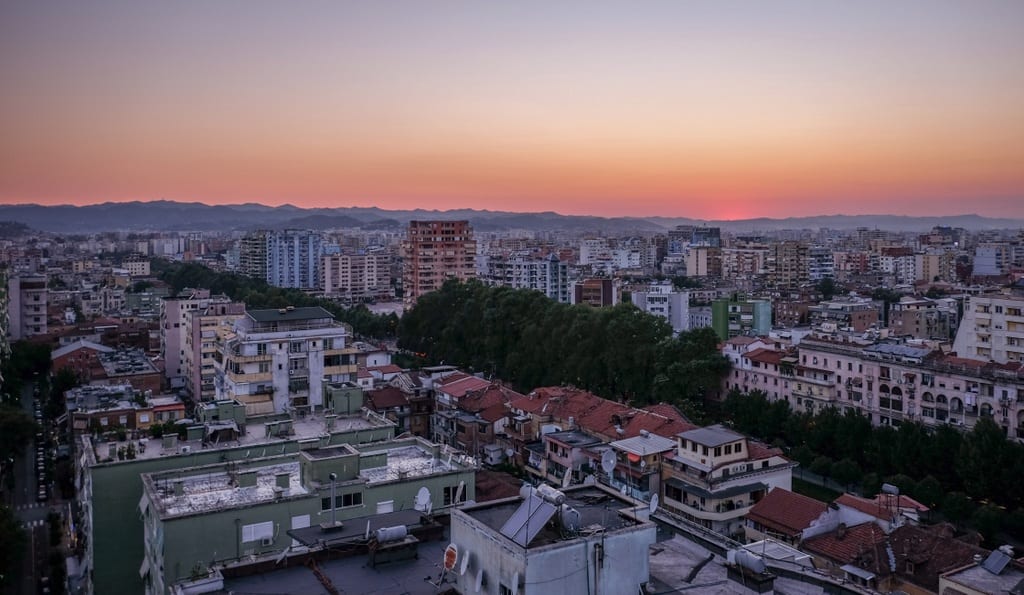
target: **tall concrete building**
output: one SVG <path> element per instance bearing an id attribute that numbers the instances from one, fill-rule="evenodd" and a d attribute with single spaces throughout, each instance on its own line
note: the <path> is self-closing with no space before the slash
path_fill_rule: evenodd
<path id="1" fill-rule="evenodd" d="M 228 329 L 218 328 L 219 351 L 215 382 L 217 398 L 237 400 L 245 405 L 248 415 L 279 413 L 306 412 L 324 407 L 323 388 L 326 384 L 352 381 L 356 372 L 356 350 L 347 345 L 351 330 L 336 321 L 329 312 L 319 307 L 288 308 L 275 310 L 249 310 Z"/>
<path id="2" fill-rule="evenodd" d="M 194 309 L 185 310 L 185 340 L 183 358 L 186 392 L 195 403 L 212 401 L 216 395 L 215 387 L 217 347 L 217 328 L 230 326 L 245 313 L 245 304 L 241 302 L 226 302 L 218 299 Z"/>
<path id="3" fill-rule="evenodd" d="M 47 279 L 45 275 L 35 275 L 23 274 L 12 276 L 8 279 L 8 331 L 11 339 L 18 340 L 47 333 L 47 314 L 48 298 Z"/>
<path id="4" fill-rule="evenodd" d="M 770 286 L 780 288 L 794 288 L 806 283 L 810 280 L 809 269 L 809 249 L 806 243 L 797 241 L 783 241 L 770 245 L 766 261 L 767 281 Z"/>
<path id="5" fill-rule="evenodd" d="M 267 273 L 266 280 L 271 286 L 287 288 L 316 289 L 321 288 L 321 268 L 323 253 L 322 235 L 318 232 L 307 230 L 285 230 L 266 233 L 267 251 Z"/>
<path id="6" fill-rule="evenodd" d="M 571 299 L 568 263 L 559 260 L 556 254 L 545 258 L 536 258 L 522 255 L 504 256 L 493 256 L 486 258 L 485 281 L 491 284 L 519 289 L 531 289 L 536 290 L 561 303 L 570 303 Z"/>
<path id="7" fill-rule="evenodd" d="M 390 258 L 388 254 L 380 252 L 378 253 L 348 254 L 332 254 L 323 256 L 322 269 L 322 288 L 327 296 L 353 300 L 360 300 L 392 297 L 390 270 Z"/>
<path id="8" fill-rule="evenodd" d="M 615 306 L 619 301 L 620 296 L 618 280 L 603 278 L 587 278 L 574 283 L 572 304 L 586 304 L 597 307 Z"/>
<path id="9" fill-rule="evenodd" d="M 407 304 L 413 304 L 420 296 L 440 288 L 443 283 L 449 279 L 465 281 L 476 277 L 475 261 L 477 244 L 468 220 L 436 220 L 432 221 L 410 221 L 402 247 L 403 255 L 403 280 L 404 298 Z"/>
<path id="10" fill-rule="evenodd" d="M 245 275 L 262 280 L 267 280 L 267 231 L 257 231 L 244 236 L 239 242 L 238 248 L 239 252 L 238 259 L 239 272 Z"/>
<path id="11" fill-rule="evenodd" d="M 164 373 L 171 389 L 185 388 L 189 383 L 190 377 L 185 365 L 186 349 L 189 333 L 189 313 L 196 311 L 205 311 L 217 305 L 230 304 L 232 300 L 224 295 L 212 296 L 210 290 L 199 288 L 186 288 L 177 296 L 165 298 L 161 303 L 160 324 L 161 353 L 164 359 Z"/>

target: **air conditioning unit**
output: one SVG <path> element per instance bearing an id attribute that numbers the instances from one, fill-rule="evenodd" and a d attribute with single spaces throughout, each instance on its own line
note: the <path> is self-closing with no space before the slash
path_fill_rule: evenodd
<path id="1" fill-rule="evenodd" d="M 263 547 L 267 547 L 272 546 L 274 542 L 273 538 L 269 537 L 265 537 L 260 540 L 260 545 Z"/>

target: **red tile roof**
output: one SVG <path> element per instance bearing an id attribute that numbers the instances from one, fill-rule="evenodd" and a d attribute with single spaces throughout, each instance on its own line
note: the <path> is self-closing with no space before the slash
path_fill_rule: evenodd
<path id="1" fill-rule="evenodd" d="M 747 514 L 747 518 L 760 524 L 775 532 L 781 533 L 789 537 L 796 537 L 824 512 L 827 508 L 827 504 L 809 497 L 776 487 L 757 503 Z"/>
<path id="2" fill-rule="evenodd" d="M 841 531 L 833 531 L 807 539 L 802 544 L 802 549 L 814 554 L 820 555 L 841 565 L 854 563 L 859 555 L 867 551 L 873 551 L 875 546 L 885 540 L 885 533 L 875 523 L 869 522 L 844 529 L 845 533 L 840 537 Z M 866 569 L 877 574 L 882 571 L 871 565 Z M 880 566 L 882 561 L 876 561 Z"/>
<path id="3" fill-rule="evenodd" d="M 836 504 L 843 505 L 854 509 L 884 521 L 892 521 L 891 517 L 886 511 L 886 507 L 875 500 L 871 500 L 852 495 L 853 494 L 845 493 L 835 500 Z"/>
<path id="4" fill-rule="evenodd" d="M 490 382 L 481 378 L 459 373 L 444 378 L 441 382 L 434 386 L 436 391 L 445 393 L 455 399 L 459 399 L 464 396 L 467 392 L 485 389 L 490 385 Z"/>
<path id="5" fill-rule="evenodd" d="M 366 391 L 366 397 L 369 408 L 378 412 L 388 408 L 404 406 L 408 404 L 407 395 L 399 389 L 391 386 Z"/>
<path id="6" fill-rule="evenodd" d="M 395 374 L 400 373 L 404 370 L 402 368 L 394 364 L 385 364 L 387 365 L 367 367 L 367 370 L 374 372 L 378 372 L 382 374 Z"/>
<path id="7" fill-rule="evenodd" d="M 764 348 L 758 348 L 744 355 L 747 358 L 752 361 L 769 364 L 780 364 L 783 358 L 787 355 L 785 352 Z"/>

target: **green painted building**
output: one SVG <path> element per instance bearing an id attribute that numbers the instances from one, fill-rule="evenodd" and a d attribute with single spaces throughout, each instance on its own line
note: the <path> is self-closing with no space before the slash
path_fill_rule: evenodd
<path id="1" fill-rule="evenodd" d="M 300 450 L 386 441 L 394 438 L 394 423 L 364 409 L 353 415 L 337 415 L 330 411 L 294 418 L 285 415 L 245 418 L 244 405 L 235 401 L 219 401 L 207 405 L 196 414 L 196 423 L 188 427 L 184 440 L 174 436 L 132 439 L 122 442 L 108 442 L 87 434 L 78 438 L 76 458 L 76 482 L 82 512 L 77 524 L 78 536 L 84 544 L 82 566 L 88 593 L 135 595 L 145 590 L 139 572 L 144 558 L 143 527 L 139 506 L 143 493 L 143 475 L 166 472 L 186 473 L 194 468 L 290 456 L 294 458 Z M 343 392 L 346 408 L 354 408 L 352 386 L 334 386 L 327 389 Z M 119 459 L 118 450 L 131 444 L 131 458 Z"/>
<path id="2" fill-rule="evenodd" d="M 418 437 L 354 446 L 345 444 L 305 449 L 296 452 L 244 461 L 231 461 L 186 469 L 143 474 L 144 492 L 139 505 L 145 524 L 145 557 L 138 569 L 148 593 L 167 594 L 172 584 L 202 577 L 218 565 L 279 554 L 287 549 L 304 549 L 288 535 L 287 530 L 321 526 L 329 532 L 335 521 L 343 523 L 355 518 L 401 510 L 412 510 L 417 492 L 424 487 L 430 492 L 435 510 L 450 506 L 454 498 L 474 499 L 475 468 L 445 455 L 438 447 Z"/>
<path id="3" fill-rule="evenodd" d="M 712 328 L 723 341 L 739 335 L 755 335 L 764 336 L 770 332 L 772 323 L 772 310 L 770 300 L 742 299 L 734 297 L 719 299 L 712 302 Z"/>

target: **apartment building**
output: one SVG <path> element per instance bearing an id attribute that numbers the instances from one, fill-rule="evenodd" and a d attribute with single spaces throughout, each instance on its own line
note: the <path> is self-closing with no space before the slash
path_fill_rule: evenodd
<path id="1" fill-rule="evenodd" d="M 810 281 L 809 264 L 809 246 L 804 242 L 787 240 L 770 244 L 766 261 L 766 281 L 769 286 L 777 288 L 795 288 Z"/>
<path id="2" fill-rule="evenodd" d="M 407 304 L 413 304 L 420 296 L 438 289 L 449 279 L 465 281 L 476 277 L 475 261 L 477 244 L 468 220 L 451 220 L 417 221 L 410 221 L 402 246 L 403 264 L 403 284 L 404 298 Z"/>
<path id="3" fill-rule="evenodd" d="M 323 238 L 319 232 L 308 230 L 284 230 L 266 232 L 266 280 L 268 284 L 277 287 L 308 289 L 320 289 L 322 285 L 322 274 L 321 269 L 323 253 Z"/>
<path id="4" fill-rule="evenodd" d="M 217 400 L 232 399 L 243 403 L 250 415 L 318 410 L 326 406 L 323 400 L 323 388 L 330 383 L 341 383 L 353 380 L 357 370 L 357 350 L 346 345 L 351 334 L 348 327 L 336 321 L 330 313 L 320 307 L 288 308 L 273 310 L 249 310 L 228 329 L 218 328 L 218 352 L 215 368 L 215 381 Z"/>
<path id="5" fill-rule="evenodd" d="M 619 285 L 618 280 L 607 278 L 587 278 L 576 282 L 573 287 L 573 304 L 585 304 L 597 307 L 613 306 L 619 302 Z"/>
<path id="6" fill-rule="evenodd" d="M 683 291 L 676 291 L 671 282 L 653 283 L 644 290 L 631 292 L 631 300 L 634 305 L 646 312 L 663 318 L 672 326 L 674 334 L 690 330 L 689 301 L 689 292 Z"/>
<path id="7" fill-rule="evenodd" d="M 220 305 L 232 304 L 231 299 L 224 295 L 212 295 L 208 289 L 196 288 L 185 288 L 178 296 L 164 298 L 161 303 L 160 316 L 160 339 L 161 351 L 164 361 L 164 373 L 172 390 L 183 388 L 190 384 L 191 377 L 185 367 L 186 349 L 190 337 L 189 312 L 206 311 Z"/>
<path id="8" fill-rule="evenodd" d="M 556 254 L 545 257 L 535 257 L 524 255 L 493 255 L 487 257 L 482 280 L 490 284 L 521 289 L 529 289 L 542 292 L 550 298 L 561 303 L 570 303 L 571 299 L 569 271 L 568 263 L 560 260 Z"/>
<path id="9" fill-rule="evenodd" d="M 844 298 L 825 301 L 808 308 L 809 320 L 811 325 L 816 328 L 826 328 L 831 331 L 844 330 L 862 333 L 873 326 L 879 326 L 881 318 L 879 306 L 870 300 L 855 298 Z"/>
<path id="10" fill-rule="evenodd" d="M 1024 362 L 1024 295 L 986 294 L 968 297 L 965 302 L 963 312 L 963 319 L 957 331 L 953 349 L 960 357 L 998 362 L 997 363 Z"/>
<path id="11" fill-rule="evenodd" d="M 665 461 L 662 472 L 664 487 L 662 505 L 670 512 L 721 534 L 742 540 L 744 532 L 744 515 L 774 487 L 792 490 L 792 469 L 797 465 L 784 457 L 780 449 L 766 447 L 719 425 L 685 431 L 676 435 L 677 447 L 673 457 Z"/>
<path id="12" fill-rule="evenodd" d="M 258 231 L 246 235 L 239 240 L 238 248 L 239 252 L 239 272 L 245 275 L 262 280 L 267 280 L 267 231 Z"/>
<path id="13" fill-rule="evenodd" d="M 772 310 L 771 302 L 767 300 L 739 299 L 734 297 L 714 300 L 711 305 L 712 317 L 712 327 L 722 340 L 744 334 L 767 335 L 771 328 Z"/>
<path id="14" fill-rule="evenodd" d="M 326 296 L 351 301 L 369 300 L 380 298 L 386 299 L 393 295 L 390 272 L 390 256 L 382 252 L 375 253 L 347 254 L 331 254 L 323 256 L 322 268 L 323 278 L 323 290 Z"/>
<path id="15" fill-rule="evenodd" d="M 34 336 L 45 335 L 48 331 L 47 309 L 49 296 L 46 275 L 38 275 L 22 274 L 9 277 L 7 282 L 8 318 L 8 332 L 11 339 L 16 341 Z"/>
<path id="16" fill-rule="evenodd" d="M 899 301 L 889 305 L 888 320 L 888 327 L 894 336 L 947 341 L 955 337 L 959 323 L 957 299 L 948 298 L 934 299 L 904 296 Z"/>
<path id="17" fill-rule="evenodd" d="M 219 352 L 217 343 L 218 329 L 229 329 L 245 312 L 245 304 L 240 302 L 227 302 L 218 300 L 194 309 L 186 309 L 185 314 L 185 340 L 183 362 L 186 394 L 195 402 L 207 402 L 216 399 L 216 360 Z"/>

